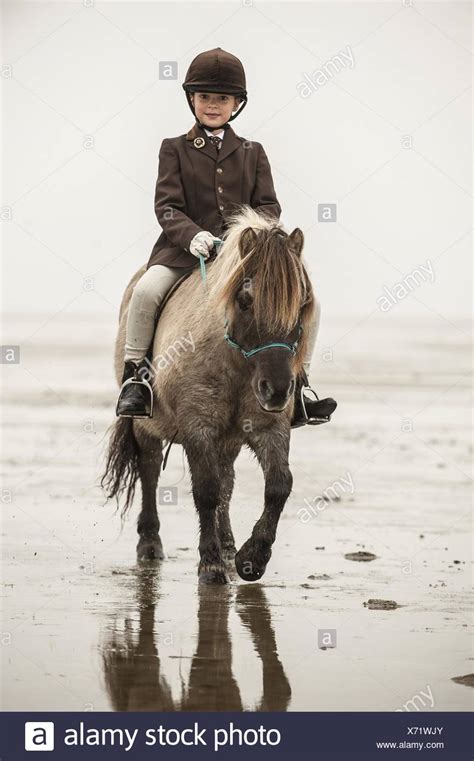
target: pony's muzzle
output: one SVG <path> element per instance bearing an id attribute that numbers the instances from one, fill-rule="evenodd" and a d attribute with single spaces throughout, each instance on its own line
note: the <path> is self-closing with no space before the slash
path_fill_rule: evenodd
<path id="1" fill-rule="evenodd" d="M 257 389 L 257 393 L 258 401 L 264 410 L 274 412 L 280 412 L 284 410 L 287 405 L 290 398 L 294 391 L 295 381 L 293 378 L 288 382 L 281 382 L 277 384 L 266 378 L 262 378 L 258 380 Z"/>

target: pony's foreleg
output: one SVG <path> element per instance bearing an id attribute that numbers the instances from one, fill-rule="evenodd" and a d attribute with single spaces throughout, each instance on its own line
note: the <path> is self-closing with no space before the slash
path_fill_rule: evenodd
<path id="1" fill-rule="evenodd" d="M 163 560 L 164 554 L 161 539 L 159 534 L 160 523 L 157 511 L 156 496 L 157 485 L 163 458 L 161 441 L 155 437 L 151 437 L 137 427 L 135 434 L 139 449 L 138 460 L 138 468 L 142 489 L 142 506 L 137 523 L 139 538 L 137 546 L 137 560 Z"/>
<path id="2" fill-rule="evenodd" d="M 230 521 L 230 502 L 233 490 L 235 475 L 233 461 L 221 460 L 220 467 L 220 488 L 219 501 L 217 513 L 218 529 L 218 535 L 220 540 L 223 559 L 225 563 L 233 565 L 236 552 L 235 542 Z"/>
<path id="3" fill-rule="evenodd" d="M 291 492 L 293 479 L 288 463 L 289 441 L 289 436 L 282 436 L 274 433 L 261 434 L 249 443 L 261 464 L 265 478 L 264 509 L 261 516 L 254 526 L 251 537 L 245 542 L 235 557 L 236 568 L 241 578 L 247 581 L 256 581 L 262 577 L 272 554 L 271 549 L 276 537 L 276 531 L 281 513 Z"/>
<path id="4" fill-rule="evenodd" d="M 224 584 L 229 581 L 224 562 L 218 528 L 217 512 L 219 503 L 220 491 L 218 459 L 217 447 L 203 446 L 202 439 L 196 447 L 188 445 L 185 447 L 191 473 L 193 497 L 199 518 L 200 526 L 200 539 L 199 544 L 200 560 L 198 572 L 200 581 L 208 583 L 219 583 Z"/>

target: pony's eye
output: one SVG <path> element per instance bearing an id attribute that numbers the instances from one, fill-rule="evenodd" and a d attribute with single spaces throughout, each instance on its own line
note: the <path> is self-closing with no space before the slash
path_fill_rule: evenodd
<path id="1" fill-rule="evenodd" d="M 245 311 L 249 309 L 253 301 L 252 297 L 248 291 L 244 290 L 237 295 L 236 299 L 241 311 Z"/>

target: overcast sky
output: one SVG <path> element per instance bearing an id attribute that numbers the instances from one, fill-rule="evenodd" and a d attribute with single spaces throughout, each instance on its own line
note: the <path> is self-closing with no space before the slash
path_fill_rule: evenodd
<path id="1" fill-rule="evenodd" d="M 470 3 L 359 3 L 205 3 L 103 2 L 94 4 L 9 2 L 4 5 L 3 102 L 3 310 L 16 312 L 117 314 L 123 289 L 135 270 L 146 262 L 160 231 L 152 206 L 161 139 L 186 133 L 194 123 L 181 86 L 189 63 L 198 52 L 220 46 L 240 57 L 246 69 L 249 103 L 232 125 L 238 134 L 262 143 L 269 157 L 285 224 L 305 231 L 305 256 L 326 317 L 341 314 L 362 318 L 389 300 L 402 317 L 423 313 L 457 320 L 470 313 L 471 48 Z M 162 61 L 176 61 L 176 80 L 158 78 Z"/>

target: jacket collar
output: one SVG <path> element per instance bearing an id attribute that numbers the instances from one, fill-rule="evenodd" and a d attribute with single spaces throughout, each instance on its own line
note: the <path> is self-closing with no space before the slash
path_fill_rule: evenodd
<path id="1" fill-rule="evenodd" d="M 230 125 L 224 131 L 223 141 L 218 154 L 216 158 L 216 152 L 214 147 L 208 138 L 206 133 L 196 122 L 191 130 L 185 136 L 186 140 L 192 149 L 205 154 L 219 163 L 236 150 L 241 145 L 244 138 L 238 137 Z M 206 143 L 200 148 L 194 146 L 194 140 L 198 137 L 203 138 Z"/>

